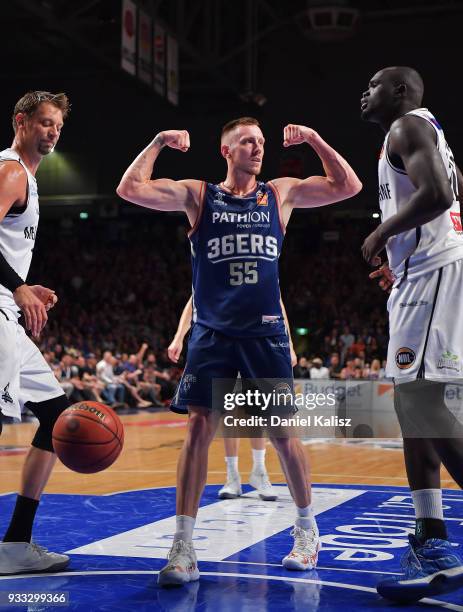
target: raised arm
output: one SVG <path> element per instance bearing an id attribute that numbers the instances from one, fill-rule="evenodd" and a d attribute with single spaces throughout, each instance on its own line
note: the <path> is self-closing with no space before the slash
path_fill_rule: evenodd
<path id="1" fill-rule="evenodd" d="M 135 204 L 161 211 L 184 211 L 188 216 L 191 225 L 193 225 L 196 219 L 202 185 L 202 181 L 190 179 L 177 181 L 165 178 L 156 179 L 152 180 L 153 167 L 160 152 L 166 146 L 184 152 L 188 152 L 190 145 L 189 133 L 180 129 L 160 132 L 147 147 L 143 150 L 126 170 L 116 191 L 120 197 Z"/>
<path id="2" fill-rule="evenodd" d="M 192 297 L 191 295 L 182 312 L 179 322 L 178 327 L 173 340 L 168 348 L 168 355 L 172 362 L 177 363 L 182 350 L 184 338 L 189 329 L 190 329 L 192 316 Z"/>
<path id="3" fill-rule="evenodd" d="M 433 128 L 421 118 L 410 116 L 399 118 L 392 126 L 389 138 L 389 152 L 399 156 L 402 160 L 409 178 L 416 189 L 412 194 L 407 203 L 400 211 L 379 225 L 367 238 L 362 247 L 363 256 L 371 265 L 379 265 L 380 261 L 378 254 L 382 251 L 390 237 L 424 224 L 432 220 L 451 207 L 454 197 L 444 164 L 436 146 L 436 136 Z"/>
<path id="4" fill-rule="evenodd" d="M 272 182 L 280 195 L 284 223 L 287 223 L 293 208 L 306 208 L 323 206 L 344 200 L 357 194 L 362 189 L 362 184 L 353 170 L 346 160 L 321 138 L 319 134 L 312 129 L 304 126 L 290 124 L 284 128 L 284 147 L 305 143 L 309 144 L 319 156 L 326 174 L 325 176 L 312 176 L 305 179 L 288 178 L 290 177 L 276 179 Z"/>

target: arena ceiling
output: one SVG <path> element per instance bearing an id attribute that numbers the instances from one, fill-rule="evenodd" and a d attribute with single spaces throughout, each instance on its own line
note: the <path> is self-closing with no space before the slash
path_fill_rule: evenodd
<path id="1" fill-rule="evenodd" d="M 313 42 L 355 37 L 356 32 L 372 23 L 407 19 L 419 16 L 431 19 L 442 13 L 463 13 L 463 0 L 403 0 L 399 2 L 391 0 L 287 0 L 233 0 L 147 0 L 137 2 L 178 37 L 180 48 L 180 76 L 182 94 L 192 94 L 206 90 L 233 92 L 240 95 L 253 92 L 257 67 L 256 57 L 266 45 L 275 45 L 275 40 L 289 50 L 295 39 L 304 37 Z M 10 0 L 2 4 L 2 77 L 24 79 L 32 75 L 38 78 L 41 74 L 81 78 L 102 71 L 114 71 L 120 73 L 121 0 Z M 338 33 L 318 32 L 314 26 L 313 11 L 333 10 L 344 11 Z M 144 87 L 139 83 L 120 74 L 136 87 Z"/>

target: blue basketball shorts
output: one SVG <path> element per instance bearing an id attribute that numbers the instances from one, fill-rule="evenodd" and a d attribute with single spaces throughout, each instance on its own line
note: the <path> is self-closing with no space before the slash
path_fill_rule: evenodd
<path id="1" fill-rule="evenodd" d="M 255 380 L 269 379 L 272 387 L 282 386 L 290 387 L 291 392 L 293 376 L 288 336 L 284 334 L 273 336 L 238 338 L 230 337 L 196 322 L 192 328 L 188 344 L 186 365 L 171 405 L 171 410 L 180 413 L 188 413 L 188 406 L 213 408 L 213 381 L 219 379 L 230 384 L 230 392 L 233 391 L 238 374 L 250 385 Z"/>

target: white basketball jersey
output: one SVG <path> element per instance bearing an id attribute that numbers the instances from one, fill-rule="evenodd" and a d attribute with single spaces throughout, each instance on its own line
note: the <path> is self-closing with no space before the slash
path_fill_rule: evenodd
<path id="1" fill-rule="evenodd" d="M 420 117 L 432 125 L 437 135 L 437 147 L 444 163 L 454 196 L 452 207 L 433 220 L 412 230 L 390 237 L 386 246 L 389 264 L 395 276 L 399 278 L 404 275 L 411 279 L 463 258 L 463 231 L 460 214 L 460 204 L 458 200 L 458 188 L 454 157 L 447 143 L 442 129 L 432 114 L 425 107 L 406 113 Z M 405 170 L 394 166 L 388 154 L 389 132 L 385 138 L 380 156 L 378 169 L 379 177 L 379 199 L 383 222 L 397 213 L 405 206 L 416 189 Z"/>
<path id="2" fill-rule="evenodd" d="M 26 281 L 30 266 L 36 237 L 39 218 L 39 204 L 36 179 L 30 172 L 15 151 L 11 149 L 6 149 L 0 153 L 0 162 L 10 160 L 18 161 L 24 168 L 27 174 L 27 202 L 25 208 L 11 208 L 0 224 L 0 251 L 9 264 L 22 279 Z M 5 308 L 14 313 L 18 313 L 18 308 L 14 301 L 12 294 L 6 287 L 0 285 L 0 308 Z"/>

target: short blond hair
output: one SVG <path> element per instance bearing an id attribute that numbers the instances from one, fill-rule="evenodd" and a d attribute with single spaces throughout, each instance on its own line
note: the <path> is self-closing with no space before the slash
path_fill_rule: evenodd
<path id="1" fill-rule="evenodd" d="M 259 121 L 252 117 L 241 117 L 230 121 L 223 126 L 221 134 L 221 141 L 225 135 L 232 131 L 236 128 L 240 126 L 254 125 L 260 127 Z"/>

